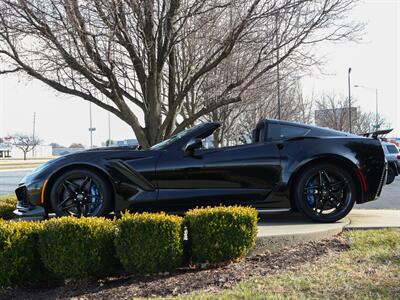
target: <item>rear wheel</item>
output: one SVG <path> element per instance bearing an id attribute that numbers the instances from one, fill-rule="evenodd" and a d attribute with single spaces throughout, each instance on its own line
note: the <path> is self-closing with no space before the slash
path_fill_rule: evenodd
<path id="1" fill-rule="evenodd" d="M 312 219 L 319 222 L 334 222 L 341 219 L 347 215 L 355 204 L 356 188 L 354 181 L 348 171 L 343 168 L 330 164 L 317 164 L 303 171 L 295 187 L 295 199 L 297 207 L 306 215 Z"/>
<path id="2" fill-rule="evenodd" d="M 112 191 L 108 182 L 103 177 L 92 171 L 81 169 L 77 169 L 68 171 L 57 178 L 51 189 L 50 199 L 52 208 L 57 216 L 102 216 L 107 214 L 111 211 L 112 197 Z"/>

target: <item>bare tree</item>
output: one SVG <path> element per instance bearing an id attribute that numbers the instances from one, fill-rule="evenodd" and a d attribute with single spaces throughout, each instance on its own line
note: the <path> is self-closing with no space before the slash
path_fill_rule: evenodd
<path id="1" fill-rule="evenodd" d="M 200 118 L 221 107 L 241 101 L 244 94 L 269 71 L 281 63 L 299 60 L 305 63 L 313 58 L 312 47 L 321 40 L 339 40 L 353 37 L 361 27 L 346 20 L 346 15 L 357 0 L 140 0 L 136 1 L 120 0 L 0 0 L 0 58 L 4 67 L 0 74 L 23 73 L 41 81 L 59 92 L 76 96 L 93 103 L 111 112 L 130 125 L 141 145 L 145 148 L 185 128 Z M 220 73 L 219 66 L 230 58 L 242 62 L 228 82 L 218 81 L 207 98 L 197 99 L 196 94 L 199 85 L 214 74 Z M 188 98 L 197 103 L 189 113 L 183 109 L 184 103 Z M 278 59 L 276 53 L 278 49 L 280 54 Z"/>
<path id="2" fill-rule="evenodd" d="M 24 156 L 24 160 L 26 160 L 27 153 L 28 153 L 33 150 L 36 146 L 40 144 L 41 140 L 36 137 L 31 136 L 24 134 L 23 134 L 18 133 L 13 135 L 12 144 L 13 145 L 21 150 L 22 150 Z"/>
<path id="3" fill-rule="evenodd" d="M 349 131 L 349 107 L 348 98 L 343 97 L 341 98 L 334 93 L 333 93 L 323 95 L 321 100 L 316 102 L 315 121 L 317 125 L 331 128 L 342 131 Z M 359 133 L 363 133 L 373 131 L 373 125 L 375 124 L 376 120 L 375 114 L 371 113 L 362 112 L 359 107 L 356 107 L 356 101 L 352 99 L 351 106 L 351 110 L 352 132 Z M 388 126 L 387 122 L 382 116 L 378 115 L 378 124 L 382 127 Z"/>
<path id="4" fill-rule="evenodd" d="M 209 115 L 209 119 L 215 121 L 219 120 L 223 122 L 225 126 L 214 135 L 214 146 L 225 145 L 229 145 L 247 142 L 251 132 L 259 121 L 266 118 L 278 119 L 277 91 L 275 87 L 276 78 L 273 78 L 275 74 L 271 74 L 270 78 L 265 78 L 265 80 L 254 85 L 246 94 L 246 98 L 240 102 L 227 107 L 220 108 Z M 303 95 L 301 87 L 298 78 L 293 78 L 287 74 L 281 78 L 281 119 L 306 123 L 312 123 L 313 117 L 312 112 L 313 104 L 313 100 L 306 99 Z"/>
<path id="5" fill-rule="evenodd" d="M 73 143 L 68 147 L 71 148 L 76 148 L 83 149 L 85 148 L 83 144 L 79 143 Z"/>

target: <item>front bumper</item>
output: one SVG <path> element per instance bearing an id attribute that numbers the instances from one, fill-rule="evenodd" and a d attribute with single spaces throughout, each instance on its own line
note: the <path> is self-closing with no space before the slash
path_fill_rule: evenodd
<path id="1" fill-rule="evenodd" d="M 32 194 L 25 185 L 20 185 L 15 191 L 17 198 L 17 203 L 16 208 L 13 212 L 17 217 L 24 218 L 42 218 L 46 216 L 46 213 L 44 207 L 38 205 L 32 204 L 37 202 L 37 198 L 37 193 Z"/>

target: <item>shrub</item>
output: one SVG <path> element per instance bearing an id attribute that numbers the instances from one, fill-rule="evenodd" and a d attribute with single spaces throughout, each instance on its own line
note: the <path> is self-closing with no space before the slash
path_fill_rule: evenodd
<path id="1" fill-rule="evenodd" d="M 38 239 L 42 224 L 37 222 L 10 222 L 0 221 L 0 286 L 6 286 L 24 283 L 33 283 L 41 278 L 44 270 L 38 250 Z"/>
<path id="2" fill-rule="evenodd" d="M 183 226 L 182 228 L 183 219 L 177 216 L 167 215 L 163 213 L 150 213 L 136 214 L 124 213 L 118 223 L 118 227 L 115 242 L 117 255 L 126 271 L 141 274 L 151 273 L 174 270 L 182 264 L 183 256 Z"/>
<path id="3" fill-rule="evenodd" d="M 0 198 L 0 219 L 8 220 L 14 218 L 15 216 L 13 213 L 16 207 L 16 203 L 17 201 L 15 197 L 6 197 L 4 198 Z"/>
<path id="4" fill-rule="evenodd" d="M 215 207 L 199 208 L 188 211 L 185 217 L 185 221 L 188 231 L 188 242 L 189 254 L 192 262 L 197 263 L 209 262 L 212 263 L 225 261 L 240 258 L 250 249 L 254 246 L 257 234 L 257 212 L 254 208 L 234 206 L 226 207 Z"/>
<path id="5" fill-rule="evenodd" d="M 88 276 L 97 276 L 110 274 L 118 268 L 119 264 L 115 257 L 115 250 L 113 242 L 115 231 L 114 222 L 103 218 L 97 218 L 93 217 L 89 218 L 62 217 L 44 222 L 44 228 L 41 233 L 39 239 L 39 244 L 42 261 L 47 269 L 64 278 L 82 278 Z"/>

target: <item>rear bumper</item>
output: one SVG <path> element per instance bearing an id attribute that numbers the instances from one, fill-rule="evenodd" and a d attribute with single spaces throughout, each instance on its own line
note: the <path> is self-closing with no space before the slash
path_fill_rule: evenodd
<path id="1" fill-rule="evenodd" d="M 370 172 L 366 174 L 364 171 L 360 174 L 364 174 L 366 183 L 363 189 L 362 196 L 357 200 L 357 204 L 360 204 L 376 200 L 380 197 L 384 184 L 385 186 L 387 176 L 388 168 L 388 163 L 385 161 L 382 169 L 382 165 L 374 172 Z"/>
<path id="2" fill-rule="evenodd" d="M 389 163 L 385 162 L 384 170 L 383 170 L 379 184 L 377 192 L 375 196 L 375 199 L 379 198 L 381 194 L 383 187 L 386 183 L 387 177 L 388 168 L 388 164 Z"/>

